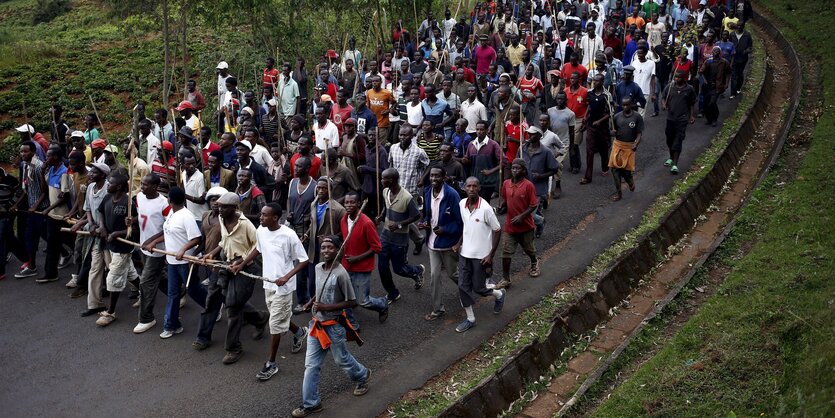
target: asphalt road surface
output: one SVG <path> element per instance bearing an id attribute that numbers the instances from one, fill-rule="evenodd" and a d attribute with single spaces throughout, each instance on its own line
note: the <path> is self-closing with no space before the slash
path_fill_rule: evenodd
<path id="1" fill-rule="evenodd" d="M 20 263 L 13 259 L 7 268 L 8 279 L 0 283 L 0 372 L 0 409 L 5 416 L 94 416 L 115 415 L 156 416 L 174 414 L 182 416 L 289 416 L 292 409 L 300 405 L 305 352 L 290 354 L 291 337 L 281 341 L 278 360 L 280 372 L 269 381 L 263 383 L 254 378 L 266 359 L 269 337 L 257 342 L 251 339 L 252 326 L 243 330 L 244 357 L 235 365 L 222 365 L 225 320 L 216 325 L 213 345 L 201 353 L 190 348 L 196 334 L 200 309 L 192 299 L 182 311 L 185 332 L 163 341 L 159 336 L 166 297 L 158 294 L 156 327 L 140 336 L 132 333 L 138 317 L 127 298 L 120 299 L 115 322 L 104 329 L 95 325 L 96 316 L 81 319 L 78 314 L 87 307 L 84 298 L 72 300 L 64 286 L 75 266 L 60 271 L 62 280 L 44 285 L 35 284 L 33 278 L 18 280 L 12 277 Z M 320 389 L 326 410 L 319 416 L 374 417 L 409 389 L 416 388 L 479 345 L 560 282 L 582 271 L 595 255 L 636 224 L 656 196 L 669 190 L 675 178 L 662 163 L 667 158 L 663 115 L 646 118 L 646 129 L 637 156 L 636 192 L 625 191 L 623 200 L 614 204 L 608 199 L 613 191 L 612 177 L 602 177 L 597 165 L 592 185 L 578 185 L 581 175 L 564 174 L 562 198 L 552 202 L 546 213 L 546 233 L 535 242 L 540 253 L 561 242 L 586 218 L 592 221 L 543 261 L 541 277 L 534 279 L 523 273 L 509 291 L 502 315 L 492 315 L 492 298 L 476 305 L 477 326 L 463 335 L 453 329 L 464 317 L 454 286 L 447 281 L 444 293 L 447 316 L 431 323 L 422 319 L 430 311 L 428 279 L 425 288 L 415 291 L 411 279 L 394 278 L 404 297 L 393 305 L 387 323 L 380 325 L 374 312 L 356 310 L 366 344 L 348 346 L 360 362 L 374 370 L 369 393 L 360 399 L 349 395 L 350 382 L 328 357 L 323 368 Z M 719 128 L 708 127 L 702 118 L 689 127 L 679 167 L 685 173 Z M 516 272 L 527 269 L 527 258 L 519 251 L 513 265 Z M 728 116 L 736 101 L 720 100 L 721 120 Z M 258 285 L 251 302 L 263 309 L 264 296 Z M 382 288 L 375 272 L 371 293 L 382 296 Z M 428 265 L 426 251 L 419 257 L 410 256 L 410 261 Z M 309 314 L 294 316 L 295 323 L 307 323 Z"/>

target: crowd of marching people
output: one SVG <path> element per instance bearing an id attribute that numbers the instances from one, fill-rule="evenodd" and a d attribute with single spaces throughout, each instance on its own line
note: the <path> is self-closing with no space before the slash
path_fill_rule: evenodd
<path id="1" fill-rule="evenodd" d="M 242 91 L 227 62 L 217 64 L 216 106 L 210 108 L 195 79 L 190 81 L 183 101 L 170 109 L 158 108 L 149 115 L 142 102 L 135 106 L 131 136 L 122 140 L 103 135 L 97 113 L 87 115 L 76 131 L 63 118 L 59 102 L 51 107 L 50 139 L 27 122 L 20 126 L 19 176 L 0 171 L 0 260 L 4 268 L 13 255 L 23 263 L 14 277 L 44 283 L 58 281 L 59 269 L 72 268 L 70 298 L 87 298 L 83 317 L 93 316 L 101 328 L 115 322 L 118 301 L 128 299 L 138 311 L 134 334 L 158 328 L 164 340 L 190 329 L 196 351 L 211 345 L 214 324 L 227 316 L 224 364 L 234 364 L 242 355 L 242 327 L 252 325 L 255 340 L 268 332 L 272 340 L 257 379 L 268 380 L 277 373 L 276 354 L 283 335 L 290 331 L 293 354 L 307 346 L 302 405 L 292 413 L 299 418 L 322 410 L 317 388 L 320 367 L 327 351 L 356 384 L 354 395 L 366 394 L 371 372 L 351 355 L 345 341 L 361 341 L 357 309 L 371 310 L 384 324 L 406 278 L 413 289 L 430 288 L 424 320 L 433 321 L 448 314 L 443 295 L 457 286 L 464 319 L 454 330 L 464 332 L 476 325 L 475 306 L 479 298 L 491 298 L 495 315 L 501 312 L 511 286 L 511 262 L 519 246 L 528 260 L 530 277 L 541 275 L 536 239 L 542 235 L 549 206 L 562 196 L 562 183 L 572 173 L 581 185 L 610 176 L 614 184 L 613 201 L 623 199 L 623 183 L 634 192 L 635 153 L 652 118 L 664 118 L 669 171 L 676 174 L 688 127 L 700 118 L 714 127 L 719 119 L 718 100 L 738 96 L 753 43 L 744 23 L 752 17 L 749 1 L 681 0 L 677 2 L 605 0 L 555 1 L 487 1 L 456 17 L 449 8 L 438 21 L 430 12 L 413 33 L 399 23 L 391 30 L 391 44 L 359 49 L 352 37 L 344 51 L 327 50 L 311 72 L 302 57 L 293 63 L 267 58 L 259 91 Z M 187 296 L 202 308 L 199 323 L 183 325 L 179 316 Z M 258 310 L 250 301 L 258 283 L 262 284 L 267 311 Z M 157 291 L 165 295 L 161 327 L 157 327 Z M 408 260 L 413 255 L 428 251 L 428 266 Z M 371 293 L 376 269 L 384 292 Z M 47 242 L 42 267 L 38 266 L 40 240 Z M 501 272 L 494 273 L 494 258 L 501 258 Z M 309 323 L 297 318 L 308 311 L 313 315 Z M 595 155 L 601 160 L 595 176 Z"/>

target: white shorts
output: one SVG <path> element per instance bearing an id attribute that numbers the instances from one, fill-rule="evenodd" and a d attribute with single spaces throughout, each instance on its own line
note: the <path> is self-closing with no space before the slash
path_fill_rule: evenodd
<path id="1" fill-rule="evenodd" d="M 292 314 L 292 293 L 281 295 L 277 294 L 275 290 L 265 289 L 265 297 L 266 303 L 269 313 L 269 326 L 271 335 L 276 335 L 284 333 L 288 331 Z"/>
<path id="2" fill-rule="evenodd" d="M 132 261 L 131 253 L 121 253 L 111 252 L 111 261 L 109 265 L 109 271 L 106 277 L 106 287 L 109 292 L 120 292 L 125 289 L 128 281 L 139 278 Z"/>

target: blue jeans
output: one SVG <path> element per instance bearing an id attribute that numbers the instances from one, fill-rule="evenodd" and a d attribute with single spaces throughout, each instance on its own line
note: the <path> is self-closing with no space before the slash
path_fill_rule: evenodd
<path id="1" fill-rule="evenodd" d="M 358 362 L 348 350 L 346 342 L 346 330 L 339 324 L 330 326 L 324 327 L 331 341 L 331 346 L 326 350 L 322 348 L 317 338 L 308 335 L 302 394 L 303 398 L 303 408 L 313 408 L 321 403 L 318 386 L 320 378 L 320 373 L 326 352 L 330 350 L 336 365 L 342 369 L 353 382 L 360 383 L 367 381 L 369 372 L 367 368 Z M 312 330 L 314 321 L 310 320 L 309 326 Z"/>
<path id="2" fill-rule="evenodd" d="M 381 252 L 378 255 L 378 268 L 382 284 L 388 295 L 388 299 L 392 300 L 396 298 L 400 293 L 393 281 L 392 270 L 398 275 L 416 280 L 420 271 L 419 267 L 414 265 L 410 265 L 407 260 L 408 244 L 404 246 L 400 246 L 389 243 L 383 243 Z"/>
<path id="3" fill-rule="evenodd" d="M 188 278 L 190 264 L 168 264 L 168 284 L 166 308 L 164 318 L 164 330 L 175 331 L 181 327 L 179 316 L 181 291 L 181 287 L 185 284 Z M 187 292 L 196 303 L 205 308 L 205 303 L 207 295 L 206 289 L 200 284 L 200 280 L 196 273 L 193 273 Z"/>
<path id="4" fill-rule="evenodd" d="M 371 272 L 349 272 L 353 289 L 359 305 L 366 309 L 377 312 L 382 312 L 388 308 L 386 297 L 374 297 L 370 295 L 370 288 Z M 358 331 L 359 325 L 355 318 L 351 309 L 346 309 L 346 314 L 351 325 Z"/>

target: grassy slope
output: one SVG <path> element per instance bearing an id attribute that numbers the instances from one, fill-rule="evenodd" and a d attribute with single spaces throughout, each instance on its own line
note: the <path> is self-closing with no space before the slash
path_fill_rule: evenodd
<path id="1" fill-rule="evenodd" d="M 665 348 L 611 395 L 610 399 L 594 413 L 598 416 L 713 416 L 730 414 L 827 416 L 835 409 L 835 376 L 832 372 L 835 360 L 835 283 L 832 279 L 835 268 L 835 220 L 833 216 L 835 181 L 832 176 L 835 114 L 825 111 L 814 129 L 812 142 L 796 180 L 787 185 L 775 184 L 774 175 L 757 191 L 751 205 L 744 210 L 730 240 L 719 253 L 720 260 L 734 268 L 717 294 L 700 309 Z M 770 0 L 766 5 L 793 28 L 786 31 L 801 54 L 808 57 L 812 45 L 820 47 L 822 68 L 831 68 L 835 63 L 835 40 L 819 27 L 833 20 L 833 12 L 816 3 Z M 829 108 L 835 99 L 835 74 L 823 70 L 824 106 Z M 741 259 L 734 256 L 738 243 L 757 237 L 757 242 L 748 255 Z M 798 10 L 786 14 L 790 5 Z"/>

